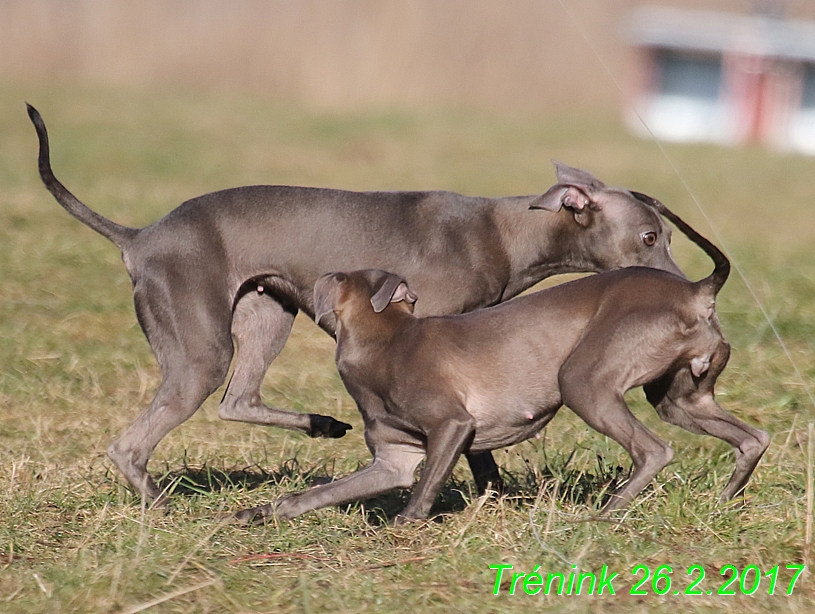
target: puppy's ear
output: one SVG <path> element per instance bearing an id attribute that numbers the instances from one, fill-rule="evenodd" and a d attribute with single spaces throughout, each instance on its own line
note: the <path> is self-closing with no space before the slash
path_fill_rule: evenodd
<path id="1" fill-rule="evenodd" d="M 322 319 L 329 314 L 333 313 L 338 296 L 338 287 L 341 282 L 345 281 L 345 275 L 341 273 L 325 275 L 317 280 L 314 287 L 313 301 L 314 303 L 314 315 L 315 323 L 319 325 Z"/>
<path id="2" fill-rule="evenodd" d="M 410 290 L 404 278 L 398 275 L 388 273 L 384 278 L 381 284 L 374 294 L 371 298 L 371 303 L 376 313 L 380 313 L 386 308 L 388 304 L 403 301 L 411 304 L 415 303 L 417 299 L 417 295 Z"/>
<path id="3" fill-rule="evenodd" d="M 554 212 L 560 211 L 564 207 L 568 208 L 574 211 L 581 211 L 592 203 L 592 201 L 587 192 L 577 186 L 558 183 L 550 188 L 546 193 L 536 199 L 529 205 L 529 209 L 541 209 Z"/>
<path id="4" fill-rule="evenodd" d="M 390 301 L 392 303 L 400 302 L 403 301 L 411 305 L 415 304 L 419 297 L 408 287 L 407 283 L 404 281 L 398 285 Z"/>

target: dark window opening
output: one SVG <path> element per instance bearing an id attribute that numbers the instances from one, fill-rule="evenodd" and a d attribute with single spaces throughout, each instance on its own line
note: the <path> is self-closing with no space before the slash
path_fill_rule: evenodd
<path id="1" fill-rule="evenodd" d="M 810 63 L 805 65 L 803 83 L 803 87 L 801 103 L 801 107 L 804 109 L 811 110 L 815 109 L 815 64 Z"/>
<path id="2" fill-rule="evenodd" d="M 720 58 L 692 55 L 679 54 L 675 52 L 662 51 L 657 54 L 656 58 L 659 69 L 659 92 L 663 95 L 672 95 L 690 97 L 715 103 L 719 98 L 722 80 L 722 63 Z"/>

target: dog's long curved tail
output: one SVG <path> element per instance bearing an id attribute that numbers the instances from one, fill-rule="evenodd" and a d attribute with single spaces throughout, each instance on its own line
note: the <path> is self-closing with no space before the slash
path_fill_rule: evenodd
<path id="1" fill-rule="evenodd" d="M 631 192 L 637 199 L 652 206 L 662 215 L 676 225 L 679 230 L 702 249 L 714 261 L 714 270 L 709 276 L 696 283 L 707 291 L 712 297 L 716 296 L 729 276 L 731 266 L 727 257 L 712 243 L 696 231 L 658 200 L 638 192 Z"/>
<path id="2" fill-rule="evenodd" d="M 110 240 L 122 250 L 127 246 L 132 238 L 138 233 L 138 229 L 120 225 L 106 218 L 92 210 L 79 200 L 55 177 L 51 168 L 49 146 L 47 131 L 41 116 L 35 108 L 27 103 L 28 114 L 36 130 L 39 142 L 38 168 L 41 179 L 48 190 L 62 207 L 68 211 L 72 216 Z"/>

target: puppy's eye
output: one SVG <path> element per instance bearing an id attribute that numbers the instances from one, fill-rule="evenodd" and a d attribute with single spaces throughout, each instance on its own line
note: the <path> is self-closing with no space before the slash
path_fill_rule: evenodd
<path id="1" fill-rule="evenodd" d="M 654 232 L 646 232 L 641 235 L 642 240 L 646 246 L 652 247 L 656 243 L 657 239 L 657 234 Z"/>

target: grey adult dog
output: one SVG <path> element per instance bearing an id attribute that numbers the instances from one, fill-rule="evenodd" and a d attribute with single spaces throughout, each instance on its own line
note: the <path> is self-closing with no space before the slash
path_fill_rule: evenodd
<path id="1" fill-rule="evenodd" d="M 418 315 L 461 313 L 502 302 L 555 273 L 600 271 L 635 265 L 654 267 L 682 275 L 669 250 L 670 231 L 653 208 L 642 203 L 625 190 L 608 187 L 587 172 L 556 163 L 558 183 L 542 195 L 495 198 L 468 197 L 448 192 L 358 192 L 283 186 L 251 186 L 210 193 L 185 202 L 158 221 L 142 229 L 124 227 L 96 213 L 77 199 L 55 178 L 51 168 L 47 132 L 40 115 L 30 104 L 27 109 L 39 139 L 39 173 L 47 189 L 70 214 L 118 246 L 133 285 L 136 315 L 161 368 L 162 381 L 150 406 L 108 449 L 108 455 L 133 487 L 150 499 L 161 493 L 146 471 L 149 458 L 160 439 L 195 413 L 204 400 L 224 383 L 233 357 L 233 337 L 237 350 L 233 373 L 219 408 L 220 418 L 297 430 L 314 437 L 342 437 L 351 426 L 328 417 L 273 409 L 261 403 L 260 386 L 268 367 L 284 347 L 298 309 L 313 317 L 312 290 L 316 280 L 330 271 L 369 268 L 385 269 L 403 275 L 423 297 Z M 491 482 L 500 486 L 500 476 L 490 453 L 468 456 L 480 492 Z M 329 335 L 335 332 L 331 314 L 319 323 Z"/>
<path id="2" fill-rule="evenodd" d="M 376 270 L 329 274 L 314 284 L 316 321 L 331 313 L 336 315 L 336 360 L 342 379 L 364 416 L 366 443 L 374 456 L 371 465 L 343 479 L 278 499 L 273 503 L 237 513 L 238 520 L 246 522 L 271 516 L 290 518 L 320 507 L 347 503 L 413 484 L 415 470 L 426 453 L 426 463 L 401 519 L 424 519 L 462 452 L 480 453 L 524 441 L 544 427 L 564 403 L 591 427 L 622 445 L 633 458 L 633 473 L 620 491 L 612 495 L 604 511 L 626 507 L 673 457 L 673 450 L 635 418 L 624 401 L 625 392 L 641 385 L 662 419 L 696 433 L 716 436 L 736 447 L 736 467 L 721 496 L 726 501 L 741 492 L 771 440 L 767 433 L 747 425 L 723 410 L 714 399 L 714 384 L 729 358 L 730 347 L 722 336 L 715 310 L 715 298 L 730 272 L 727 257 L 656 200 L 634 194 L 657 209 L 710 255 L 716 265 L 711 275 L 696 283 L 665 271 L 636 267 L 598 274 L 515 299 L 501 305 L 461 315 L 419 318 L 411 314 L 416 297 L 401 276 Z"/>

